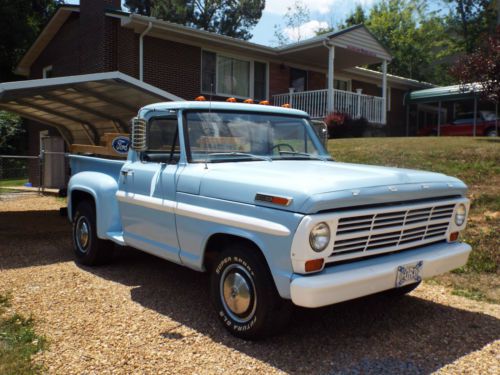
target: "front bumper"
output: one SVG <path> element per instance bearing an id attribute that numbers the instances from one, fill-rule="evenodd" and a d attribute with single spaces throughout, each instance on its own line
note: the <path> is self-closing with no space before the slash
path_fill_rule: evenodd
<path id="1" fill-rule="evenodd" d="M 294 274 L 291 284 L 291 299 L 296 305 L 310 308 L 324 306 L 361 297 L 394 288 L 396 283 L 397 267 L 419 261 L 423 261 L 422 278 L 429 278 L 463 266 L 467 261 L 471 247 L 464 243 L 447 243 L 443 242 L 404 252 L 326 268 L 320 274 L 307 276 Z"/>

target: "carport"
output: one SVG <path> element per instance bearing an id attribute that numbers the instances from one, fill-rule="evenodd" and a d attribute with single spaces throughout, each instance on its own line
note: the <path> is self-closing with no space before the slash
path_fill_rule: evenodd
<path id="1" fill-rule="evenodd" d="M 120 72 L 111 72 L 22 81 L 4 83 L 0 84 L 0 109 L 15 113 L 24 118 L 54 127 L 58 130 L 67 145 L 78 144 L 98 145 L 104 133 L 129 133 L 129 120 L 135 116 L 142 106 L 156 102 L 184 100 L 172 94 Z"/>
<path id="2" fill-rule="evenodd" d="M 409 131 L 409 112 L 411 104 L 438 103 L 438 125 L 437 123 L 438 137 L 440 134 L 440 129 L 443 120 L 441 114 L 442 103 L 469 100 L 473 101 L 473 113 L 474 120 L 473 135 L 476 136 L 476 127 L 479 97 L 482 90 L 481 84 L 475 83 L 465 85 L 455 85 L 414 91 L 408 94 L 405 98 L 405 102 L 407 110 L 406 123 L 407 121 L 407 136 Z M 498 117 L 498 103 L 495 103 L 495 112 Z"/>

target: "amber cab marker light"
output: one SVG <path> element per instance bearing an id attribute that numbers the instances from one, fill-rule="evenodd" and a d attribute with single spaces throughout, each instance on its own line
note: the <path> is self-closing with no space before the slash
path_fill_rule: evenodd
<path id="1" fill-rule="evenodd" d="M 265 100 L 261 101 L 258 103 L 261 105 L 269 105 L 269 101 Z"/>
<path id="2" fill-rule="evenodd" d="M 252 104 L 254 104 L 254 100 L 252 99 L 247 99 L 243 101 L 243 103 Z"/>
<path id="3" fill-rule="evenodd" d="M 288 103 L 283 104 L 281 107 L 286 108 L 291 108 L 290 104 Z"/>
<path id="4" fill-rule="evenodd" d="M 227 98 L 226 101 L 227 102 L 229 102 L 233 103 L 237 102 L 236 98 L 232 97 L 231 98 Z"/>
<path id="5" fill-rule="evenodd" d="M 195 101 L 206 101 L 206 98 L 203 96 L 199 96 L 195 98 Z"/>
<path id="6" fill-rule="evenodd" d="M 451 233 L 449 239 L 450 239 L 450 243 L 451 242 L 457 241 L 457 240 L 459 236 L 459 232 L 455 232 Z"/>
<path id="7" fill-rule="evenodd" d="M 305 262 L 305 271 L 308 272 L 313 272 L 322 270 L 324 261 L 323 257 L 319 259 L 309 260 Z"/>

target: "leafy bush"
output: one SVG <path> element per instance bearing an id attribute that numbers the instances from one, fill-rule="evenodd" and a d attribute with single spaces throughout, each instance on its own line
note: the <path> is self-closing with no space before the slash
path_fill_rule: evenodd
<path id="1" fill-rule="evenodd" d="M 368 121 L 362 117 L 355 119 L 351 118 L 348 113 L 335 112 L 330 114 L 325 118 L 325 122 L 328 126 L 328 130 L 329 138 L 345 138 L 362 137 L 365 131 L 368 127 Z"/>

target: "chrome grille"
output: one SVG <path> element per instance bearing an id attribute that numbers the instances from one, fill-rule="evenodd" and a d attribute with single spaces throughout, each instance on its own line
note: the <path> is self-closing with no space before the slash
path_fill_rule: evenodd
<path id="1" fill-rule="evenodd" d="M 456 204 L 437 204 L 415 208 L 385 212 L 380 209 L 374 209 L 372 213 L 365 211 L 357 216 L 350 213 L 345 216 L 339 215 L 330 261 L 334 261 L 347 255 L 369 256 L 373 253 L 395 250 L 408 247 L 416 246 L 420 244 L 439 241 L 445 238 L 455 205 Z"/>

